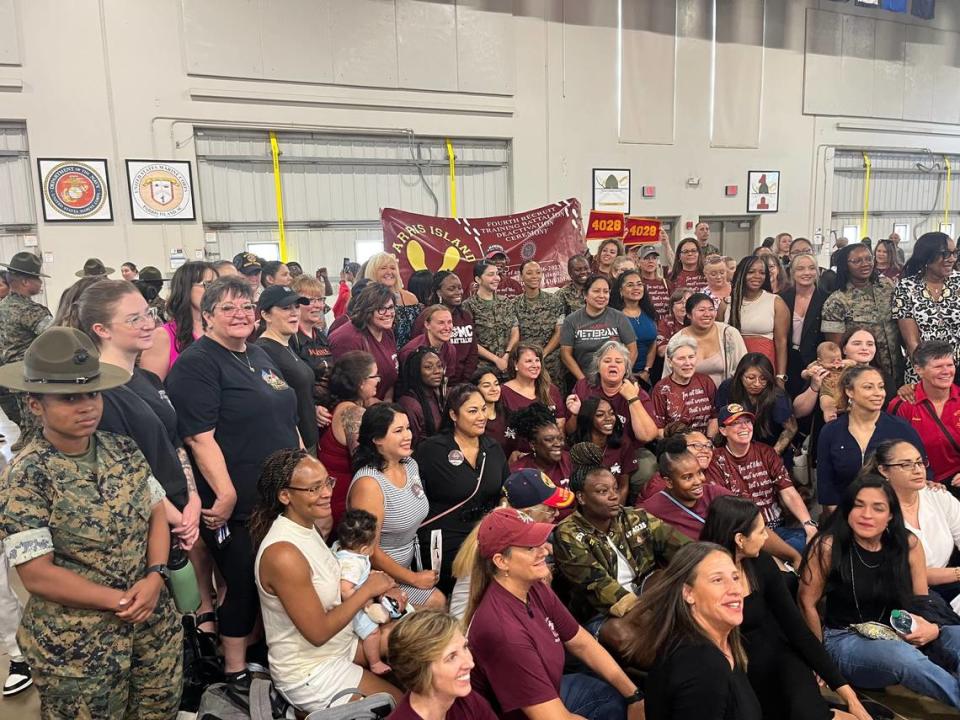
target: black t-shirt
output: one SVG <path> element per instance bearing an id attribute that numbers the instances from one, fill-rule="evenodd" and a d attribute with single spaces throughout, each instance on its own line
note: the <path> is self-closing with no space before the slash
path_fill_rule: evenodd
<path id="1" fill-rule="evenodd" d="M 131 437 L 144 454 L 153 474 L 166 492 L 168 498 L 179 510 L 184 507 L 188 498 L 186 479 L 177 451 L 180 441 L 176 433 L 176 414 L 162 390 L 153 384 L 150 377 L 159 382 L 156 376 L 137 368 L 128 384 L 102 392 L 104 413 L 97 429 Z"/>
<path id="2" fill-rule="evenodd" d="M 465 458 L 451 432 L 442 432 L 420 442 L 415 451 L 415 456 L 426 495 L 429 501 L 429 514 L 419 530 L 421 553 L 425 565 L 429 567 L 430 549 L 430 535 L 433 530 L 442 530 L 442 559 L 440 589 L 446 593 L 452 588 L 453 580 L 451 573 L 452 562 L 463 541 L 480 519 L 496 506 L 509 471 L 504 451 L 495 441 L 486 435 L 480 437 L 480 451 L 475 469 Z M 435 521 L 430 520 L 466 501 L 464 504 Z M 482 467 L 482 472 L 478 488 L 478 476 Z"/>
<path id="3" fill-rule="evenodd" d="M 333 365 L 333 359 L 326 333 L 315 328 L 311 337 L 299 331 L 291 338 L 290 345 L 294 350 L 312 369 L 314 373 L 314 395 L 315 401 L 319 400 L 319 390 L 326 388 Z"/>
<path id="4" fill-rule="evenodd" d="M 314 399 L 314 370 L 289 346 L 285 346 L 269 338 L 261 337 L 255 343 L 265 350 L 279 368 L 285 380 L 296 392 L 297 400 L 298 426 L 305 448 L 316 448 L 319 436 Z"/>
<path id="5" fill-rule="evenodd" d="M 166 379 L 166 387 L 177 413 L 180 436 L 184 438 L 215 430 L 215 440 L 220 447 L 237 497 L 233 518 L 240 520 L 246 519 L 255 503 L 257 483 L 264 460 L 276 450 L 299 447 L 297 432 L 297 400 L 295 392 L 284 380 L 277 366 L 263 349 L 255 345 L 247 345 L 245 353 L 234 353 L 208 337 L 203 337 L 190 345 L 180 356 Z M 211 506 L 215 496 L 198 467 L 198 490 L 205 507 Z"/>

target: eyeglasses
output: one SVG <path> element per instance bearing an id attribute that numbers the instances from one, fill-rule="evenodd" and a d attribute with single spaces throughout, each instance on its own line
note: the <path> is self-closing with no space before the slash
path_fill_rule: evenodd
<path id="1" fill-rule="evenodd" d="M 690 443 L 688 442 L 686 446 L 688 450 L 710 451 L 714 447 L 709 443 Z"/>
<path id="2" fill-rule="evenodd" d="M 193 283 L 193 287 L 203 287 L 201 288 L 206 289 L 208 288 L 212 285 L 213 281 L 203 281 L 199 282 Z"/>
<path id="3" fill-rule="evenodd" d="M 219 308 L 225 315 L 239 315 L 254 314 L 256 307 L 254 303 L 245 303 L 239 306 L 227 303 L 229 304 L 220 305 Z"/>
<path id="4" fill-rule="evenodd" d="M 141 314 L 136 314 L 125 318 L 122 322 L 132 328 L 137 329 L 155 325 L 157 321 L 157 310 L 154 308 L 150 308 L 147 313 Z"/>
<path id="5" fill-rule="evenodd" d="M 325 297 L 319 297 L 303 296 L 310 301 L 310 304 L 314 304 L 325 305 Z"/>
<path id="6" fill-rule="evenodd" d="M 927 459 L 919 459 L 915 461 L 907 461 L 896 463 L 886 463 L 882 466 L 889 467 L 897 467 L 906 472 L 915 469 L 924 469 L 930 466 Z"/>
<path id="7" fill-rule="evenodd" d="M 331 477 L 326 480 L 306 488 L 293 486 L 291 485 L 286 486 L 286 489 L 305 493 L 307 496 L 314 497 L 318 495 L 324 490 L 332 490 L 336 484 L 336 479 Z"/>
<path id="8" fill-rule="evenodd" d="M 847 261 L 849 265 L 869 265 L 873 264 L 874 260 L 873 255 L 866 255 L 853 258 L 855 257 L 850 257 Z"/>
<path id="9" fill-rule="evenodd" d="M 947 260 L 951 258 L 955 258 L 959 255 L 957 250 L 947 250 L 940 252 L 940 256 L 943 260 Z"/>
<path id="10" fill-rule="evenodd" d="M 396 310 L 395 305 L 390 305 L 382 307 L 376 309 L 376 314 L 381 317 L 385 317 L 392 314 L 395 314 Z"/>
<path id="11" fill-rule="evenodd" d="M 699 250 L 691 248 L 688 248 L 683 250 L 678 254 L 685 255 L 690 255 L 699 254 Z"/>

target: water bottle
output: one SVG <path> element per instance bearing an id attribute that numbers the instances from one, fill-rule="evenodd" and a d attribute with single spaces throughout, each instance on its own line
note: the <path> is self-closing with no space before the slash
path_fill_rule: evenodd
<path id="1" fill-rule="evenodd" d="M 189 559 L 176 542 L 172 542 L 168 564 L 169 578 L 169 587 L 177 609 L 181 614 L 192 613 L 200 607 L 200 597 L 198 585 L 193 566 Z"/>

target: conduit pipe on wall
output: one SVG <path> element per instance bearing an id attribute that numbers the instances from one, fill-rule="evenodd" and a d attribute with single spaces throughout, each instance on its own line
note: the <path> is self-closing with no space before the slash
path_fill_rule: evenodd
<path id="1" fill-rule="evenodd" d="M 869 156 L 866 152 L 862 152 L 864 163 L 866 169 L 864 181 L 864 190 L 863 209 L 860 233 L 861 238 L 868 236 L 868 218 L 871 171 L 871 161 Z"/>
<path id="2" fill-rule="evenodd" d="M 944 161 L 946 169 L 946 180 L 944 192 L 944 215 L 943 224 L 949 224 L 949 214 L 951 193 L 952 173 L 952 167 L 948 156 L 944 155 Z"/>

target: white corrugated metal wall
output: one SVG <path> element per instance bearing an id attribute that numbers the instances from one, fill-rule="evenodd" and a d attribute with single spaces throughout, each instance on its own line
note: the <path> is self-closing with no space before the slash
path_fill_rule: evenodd
<path id="1" fill-rule="evenodd" d="M 424 214 L 446 216 L 451 214 L 447 153 L 444 139 L 397 135 L 356 135 L 278 132 L 285 224 L 289 259 L 299 261 L 307 272 L 326 266 L 334 278 L 345 257 L 363 259 L 383 245 L 379 219 L 381 208 L 393 207 Z M 195 132 L 199 187 L 205 229 L 217 237 L 207 245 L 208 256 L 228 258 L 256 243 L 277 243 L 275 195 L 269 136 L 265 131 L 243 132 L 200 128 Z M 456 163 L 457 211 L 460 216 L 485 216 L 507 214 L 512 210 L 510 143 L 503 140 L 452 139 Z"/>
<path id="2" fill-rule="evenodd" d="M 21 123 L 0 123 L 0 261 L 8 261 L 12 255 L 25 248 L 24 235 L 36 236 L 36 216 L 32 192 L 34 180 L 29 155 L 25 125 Z"/>
<path id="3" fill-rule="evenodd" d="M 889 236 L 896 224 L 909 224 L 909 237 L 902 237 L 904 251 L 909 255 L 914 240 L 925 232 L 936 231 L 944 220 L 945 193 L 947 185 L 947 160 L 953 169 L 950 187 L 948 222 L 957 225 L 960 214 L 960 157 L 939 155 L 921 152 L 861 151 L 837 150 L 833 162 L 833 181 L 832 228 L 840 234 L 844 225 L 859 225 L 862 219 L 866 170 L 863 152 L 870 158 L 871 170 L 867 228 L 866 234 L 875 241 Z"/>

